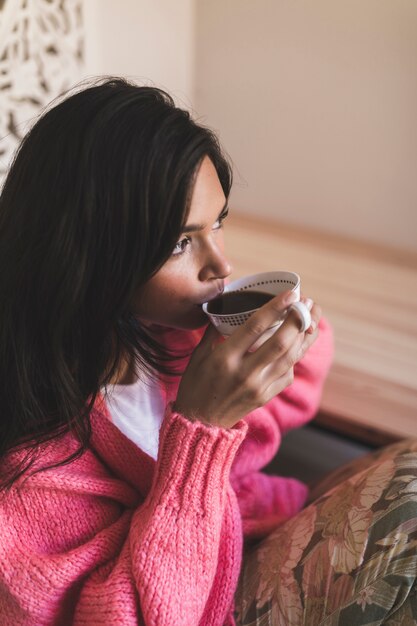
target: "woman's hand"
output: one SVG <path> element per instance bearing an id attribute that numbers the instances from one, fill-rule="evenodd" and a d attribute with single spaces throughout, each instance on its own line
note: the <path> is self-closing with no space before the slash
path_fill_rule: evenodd
<path id="1" fill-rule="evenodd" d="M 223 342 L 214 327 L 210 325 L 200 343 L 194 351 L 180 384 L 174 409 L 192 420 L 198 420 L 213 425 L 230 428 L 248 413 L 265 404 L 293 382 L 293 367 L 303 356 L 318 336 L 318 325 L 321 315 L 321 308 L 314 303 L 311 310 L 312 326 L 305 333 L 299 332 L 300 324 L 296 313 L 291 312 L 278 330 L 260 347 L 254 352 L 247 352 L 258 338 L 277 320 L 281 318 L 283 313 L 294 300 L 290 291 L 275 297 L 253 314 L 245 324 L 235 331 L 233 335 Z"/>

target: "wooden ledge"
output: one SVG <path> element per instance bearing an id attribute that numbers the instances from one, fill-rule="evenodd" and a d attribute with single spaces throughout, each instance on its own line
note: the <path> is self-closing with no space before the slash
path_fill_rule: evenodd
<path id="1" fill-rule="evenodd" d="M 317 301 L 332 324 L 335 332 L 335 360 L 325 387 L 320 411 L 316 419 L 318 424 L 371 444 L 380 445 L 406 437 L 417 437 L 417 254 L 298 227 L 236 214 L 230 217 L 225 231 L 227 251 L 234 269 L 232 279 L 248 274 L 276 269 L 294 270 L 302 276 L 302 292 Z"/>

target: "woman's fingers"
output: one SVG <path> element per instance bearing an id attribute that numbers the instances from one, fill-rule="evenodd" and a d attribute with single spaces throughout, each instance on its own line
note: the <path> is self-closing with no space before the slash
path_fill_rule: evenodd
<path id="1" fill-rule="evenodd" d="M 296 361 L 301 360 L 311 346 L 316 340 L 319 334 L 319 322 L 321 315 L 321 311 L 320 307 L 317 307 L 320 313 L 316 315 L 314 320 L 312 320 L 312 324 L 305 334 L 300 350 L 299 356 Z"/>
<path id="2" fill-rule="evenodd" d="M 284 317 L 289 306 L 296 299 L 293 292 L 285 292 L 275 297 L 253 314 L 246 323 L 237 329 L 227 341 L 228 348 L 235 350 L 243 356 L 264 332 Z"/>
<path id="3" fill-rule="evenodd" d="M 225 342 L 214 327 L 209 327 L 193 354 L 181 379 L 174 408 L 187 417 L 220 426 L 231 427 L 246 414 L 263 405 L 291 384 L 294 376 L 293 367 L 315 340 L 318 333 L 317 327 L 321 312 L 320 307 L 313 305 L 311 313 L 316 329 L 312 334 L 299 332 L 297 313 L 286 314 L 291 301 L 284 294 L 273 299 L 258 311 Z M 260 335 L 267 330 L 285 314 L 287 317 L 281 327 L 256 352 L 248 352 L 249 348 L 258 340 Z"/>
<path id="4" fill-rule="evenodd" d="M 291 358 L 290 349 L 293 353 L 297 354 L 301 346 L 304 335 L 304 333 L 300 333 L 300 322 L 296 311 L 290 311 L 285 320 L 278 330 L 254 352 L 250 356 L 252 362 L 255 367 L 261 367 L 287 355 L 290 364 Z"/>
<path id="5" fill-rule="evenodd" d="M 266 402 L 292 384 L 294 377 L 294 367 L 305 355 L 308 350 L 318 337 L 319 331 L 317 327 L 312 334 L 304 333 L 301 339 L 301 346 L 299 341 L 294 342 L 293 346 L 282 356 L 264 367 L 262 371 L 259 371 L 259 379 L 262 383 L 263 392 L 266 399 Z"/>
<path id="6" fill-rule="evenodd" d="M 275 376 L 265 391 L 266 396 L 268 401 L 280 393 L 294 382 L 294 369 L 290 368 L 289 370 L 280 376 Z"/>
<path id="7" fill-rule="evenodd" d="M 269 302 L 256 313 L 226 341 L 222 352 L 223 356 L 218 352 L 218 357 L 222 359 L 233 359 L 234 362 L 245 356 L 245 370 L 256 372 L 266 368 L 270 371 L 269 365 L 273 366 L 273 377 L 281 377 L 301 359 L 318 336 L 317 328 L 321 317 L 321 308 L 308 298 L 302 297 L 301 300 L 310 310 L 312 324 L 306 332 L 300 332 L 300 320 L 296 311 L 290 311 L 280 328 L 259 348 L 254 352 L 248 353 L 247 349 L 271 326 L 271 316 L 285 315 L 288 307 L 288 295 L 293 295 L 289 292 L 274 298 L 276 305 L 271 307 Z M 219 344 L 225 341 L 215 328 L 210 323 L 194 355 L 194 359 L 203 360 L 207 358 Z"/>
<path id="8" fill-rule="evenodd" d="M 278 330 L 261 346 L 254 352 L 250 354 L 251 363 L 252 367 L 259 368 L 265 367 L 269 363 L 280 361 L 279 367 L 292 367 L 305 353 L 310 346 L 315 340 L 317 336 L 310 333 L 300 332 L 300 321 L 296 312 L 292 311 Z M 321 310 L 318 305 L 313 304 L 310 312 L 313 327 L 317 328 L 321 315 Z"/>

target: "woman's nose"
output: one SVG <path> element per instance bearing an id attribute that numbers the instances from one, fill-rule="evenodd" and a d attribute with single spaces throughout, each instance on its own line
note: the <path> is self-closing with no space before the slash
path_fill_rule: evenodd
<path id="1" fill-rule="evenodd" d="M 219 278 L 223 279 L 230 275 L 233 269 L 224 253 L 224 250 L 213 242 L 209 249 L 199 274 L 199 280 L 204 281 L 214 278 Z"/>

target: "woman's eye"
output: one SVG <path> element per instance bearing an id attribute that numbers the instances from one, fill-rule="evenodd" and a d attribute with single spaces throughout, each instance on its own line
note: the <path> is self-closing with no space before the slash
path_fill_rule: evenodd
<path id="1" fill-rule="evenodd" d="M 172 256 L 178 256 L 184 253 L 191 242 L 191 237 L 186 237 L 176 243 L 172 252 Z M 224 221 L 228 215 L 229 210 L 227 208 L 220 216 L 217 221 L 213 224 L 212 230 L 218 230 L 222 228 Z"/>
<path id="2" fill-rule="evenodd" d="M 184 253 L 187 247 L 191 242 L 191 238 L 187 237 L 177 242 L 177 243 L 174 247 L 172 254 L 173 256 L 177 256 Z"/>
<path id="3" fill-rule="evenodd" d="M 220 229 L 222 227 L 224 220 L 227 218 L 229 210 L 227 209 L 218 219 L 215 223 L 213 227 L 214 230 Z"/>

